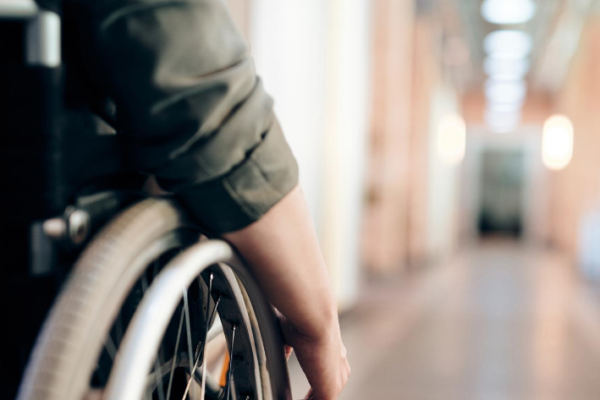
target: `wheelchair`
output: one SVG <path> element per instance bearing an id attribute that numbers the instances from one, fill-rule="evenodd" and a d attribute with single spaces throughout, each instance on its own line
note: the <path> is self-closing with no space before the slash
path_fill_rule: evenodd
<path id="1" fill-rule="evenodd" d="M 172 196 L 149 191 L 152 178 L 139 173 L 129 163 L 122 137 L 112 129 L 110 118 L 67 95 L 69 69 L 61 61 L 61 20 L 57 13 L 42 9 L 32 1 L 8 0 L 0 4 L 0 34 L 5 40 L 0 55 L 0 162 L 3 192 L 0 197 L 3 261 L 3 312 L 10 342 L 18 343 L 13 352 L 26 366 L 21 379 L 18 364 L 2 362 L 2 376 L 19 380 L 17 400 L 147 399 L 212 399 L 262 400 L 291 399 L 287 364 L 277 318 L 241 257 L 231 245 L 208 234 L 190 220 Z M 21 349 L 36 338 L 30 355 Z"/>

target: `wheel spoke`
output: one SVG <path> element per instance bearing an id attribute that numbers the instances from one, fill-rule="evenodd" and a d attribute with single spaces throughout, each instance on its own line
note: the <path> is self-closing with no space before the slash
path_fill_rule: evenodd
<path id="1" fill-rule="evenodd" d="M 152 395 L 153 389 L 150 387 L 146 387 L 145 390 L 145 400 L 154 400 L 152 399 Z"/>
<path id="2" fill-rule="evenodd" d="M 117 347 L 112 339 L 111 335 L 109 332 L 105 341 L 105 348 L 110 357 L 113 362 L 116 356 L 117 351 Z"/>
<path id="3" fill-rule="evenodd" d="M 229 362 L 229 368 L 227 382 L 227 394 L 225 400 L 229 400 L 230 396 L 230 390 L 232 382 L 232 378 L 233 358 L 233 351 L 235 340 L 236 327 L 235 324 L 232 328 L 233 332 L 232 333 L 232 337 L 231 348 L 229 354 L 230 357 Z"/>
<path id="4" fill-rule="evenodd" d="M 154 367 L 156 374 L 155 372 L 155 377 L 157 385 L 158 391 L 159 400 L 165 400 L 164 391 L 163 379 L 162 374 L 162 370 L 158 358 L 156 358 L 155 361 L 155 367 Z"/>
<path id="5" fill-rule="evenodd" d="M 195 375 L 198 364 L 201 359 L 204 360 L 204 353 L 206 341 L 208 334 L 208 327 L 210 322 L 214 316 L 221 299 L 221 297 L 218 298 L 210 312 L 208 306 L 212 290 L 213 274 L 210 274 L 209 289 L 207 293 L 206 303 L 207 305 L 206 311 L 205 330 L 204 340 L 198 345 L 202 344 L 202 346 L 199 350 L 188 380 L 183 397 L 185 399 Z M 202 362 L 201 387 L 201 394 L 200 399 L 205 399 L 206 375 L 206 363 Z"/>
<path id="6" fill-rule="evenodd" d="M 170 400 L 172 386 L 174 374 L 175 369 L 177 361 L 177 353 L 181 336 L 182 329 L 184 316 L 183 310 L 180 315 L 180 320 L 177 335 L 174 353 L 173 358 L 171 365 L 169 380 L 167 391 L 167 395 L 166 400 Z"/>
<path id="7" fill-rule="evenodd" d="M 129 305 L 137 308 L 123 344 L 119 349 L 116 365 L 106 390 L 107 394 L 119 398 L 144 398 L 144 383 L 155 400 L 247 400 L 265 397 L 286 397 L 286 367 L 278 358 L 272 363 L 270 355 L 277 354 L 279 342 L 263 342 L 264 337 L 260 337 L 263 319 L 269 323 L 264 326 L 268 335 L 272 329 L 268 305 L 250 279 L 243 274 L 245 270 L 233 260 L 234 268 L 218 264 L 219 257 L 229 256 L 226 248 L 207 247 L 197 256 L 193 248 L 163 269 L 149 264 L 145 278 L 140 274 L 133 293 L 136 299 L 147 286 L 147 292 L 142 303 Z M 265 369 L 273 366 L 274 381 L 270 375 L 263 376 Z M 145 342 L 133 340 L 146 334 Z M 162 357 L 163 363 L 159 368 L 156 364 Z M 124 313 L 123 324 L 127 322 L 128 315 Z M 213 364 L 218 373 L 212 375 Z M 260 308 L 253 307 L 256 299 Z M 111 359 L 105 354 L 104 363 Z M 117 335 L 113 329 L 112 340 Z M 223 361 L 223 353 L 229 356 Z"/>
<path id="8" fill-rule="evenodd" d="M 206 343 L 207 345 L 222 334 L 223 334 L 223 328 L 222 324 L 220 320 L 216 320 L 210 328 L 207 334 Z"/>
<path id="9" fill-rule="evenodd" d="M 204 353 L 209 328 L 209 324 L 217 308 L 220 301 L 220 296 L 218 299 L 210 316 L 208 310 L 208 306 L 212 290 L 213 276 L 211 272 L 209 283 L 209 289 L 206 300 L 207 308 L 205 326 L 205 333 L 204 337 L 202 353 Z M 206 377 L 206 367 L 207 367 L 205 362 L 203 362 L 202 365 L 201 391 L 201 399 L 205 399 Z"/>
<path id="10" fill-rule="evenodd" d="M 192 347 L 191 326 L 190 322 L 189 309 L 187 291 L 187 289 L 183 289 L 184 308 L 186 323 L 187 338 L 188 348 L 188 363 L 190 368 L 194 359 Z M 195 394 L 195 386 L 194 388 L 194 396 Z M 183 398 L 185 400 L 185 394 Z M 187 389 L 186 394 L 187 396 Z"/>
<path id="11" fill-rule="evenodd" d="M 171 364 L 171 360 L 170 360 L 163 364 L 155 365 L 152 371 L 148 376 L 147 382 L 147 386 L 152 392 L 158 388 L 158 382 L 156 378 L 157 376 L 164 379 L 168 375 L 170 371 Z"/>
<path id="12" fill-rule="evenodd" d="M 197 368 L 198 363 L 200 359 L 200 353 L 199 351 L 197 356 L 189 377 L 187 383 L 183 396 L 182 395 L 182 400 L 185 399 L 189 391 L 191 384 L 193 380 L 194 374 Z M 201 396 L 201 399 L 203 399 L 203 396 Z M 200 344 L 199 342 L 198 347 Z"/>

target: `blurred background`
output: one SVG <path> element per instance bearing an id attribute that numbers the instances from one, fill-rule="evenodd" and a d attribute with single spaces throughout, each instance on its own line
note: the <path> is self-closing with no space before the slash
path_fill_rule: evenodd
<path id="1" fill-rule="evenodd" d="M 301 179 L 338 296 L 343 333 L 354 373 L 341 399 L 526 399 L 596 399 L 600 393 L 600 286 L 600 158 L 600 1 L 588 0 L 228 0 L 233 15 L 250 43 L 257 69 L 276 102 L 276 111 L 301 168 Z M 308 387 L 296 363 L 292 362 L 294 397 L 301 398 Z"/>

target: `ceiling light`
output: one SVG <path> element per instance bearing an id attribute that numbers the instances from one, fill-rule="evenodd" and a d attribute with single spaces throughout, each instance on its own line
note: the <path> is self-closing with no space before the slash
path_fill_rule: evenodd
<path id="1" fill-rule="evenodd" d="M 507 82 L 497 82 L 499 81 L 488 80 L 485 85 L 485 95 L 489 102 L 494 103 L 517 103 L 521 102 L 525 99 L 526 91 L 526 86 L 523 81 Z"/>
<path id="2" fill-rule="evenodd" d="M 497 73 L 493 74 L 490 74 L 490 79 L 500 82 L 508 82 L 519 81 L 523 79 L 524 78 L 524 74 L 516 73 Z"/>
<path id="3" fill-rule="evenodd" d="M 534 15 L 536 11 L 536 4 L 531 0 L 485 0 L 481 6 L 481 13 L 484 19 L 488 22 L 496 24 L 516 24 L 528 22 Z"/>
<path id="4" fill-rule="evenodd" d="M 532 43 L 530 35 L 522 31 L 516 30 L 498 30 L 488 34 L 484 41 L 484 48 L 487 54 L 495 58 L 499 58 L 520 59 L 528 56 L 532 48 Z"/>
<path id="5" fill-rule="evenodd" d="M 484 62 L 484 70 L 487 75 L 497 80 L 507 80 L 522 79 L 527 73 L 529 69 L 529 63 L 527 59 L 507 59 L 492 57 L 488 57 Z"/>

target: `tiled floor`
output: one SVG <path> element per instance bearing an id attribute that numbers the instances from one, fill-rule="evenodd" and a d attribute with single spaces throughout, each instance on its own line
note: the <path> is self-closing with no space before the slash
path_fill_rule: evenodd
<path id="1" fill-rule="evenodd" d="M 350 382 L 339 400 L 405 399 L 410 400 L 600 400 L 600 303 L 590 295 L 588 286 L 580 281 L 573 267 L 557 255 L 508 243 L 485 244 L 475 251 L 464 254 L 451 264 L 433 268 L 417 277 L 370 286 L 356 309 L 342 318 L 342 329 L 353 370 Z M 297 364 L 291 362 L 291 368 L 294 399 L 301 399 L 308 387 Z"/>

